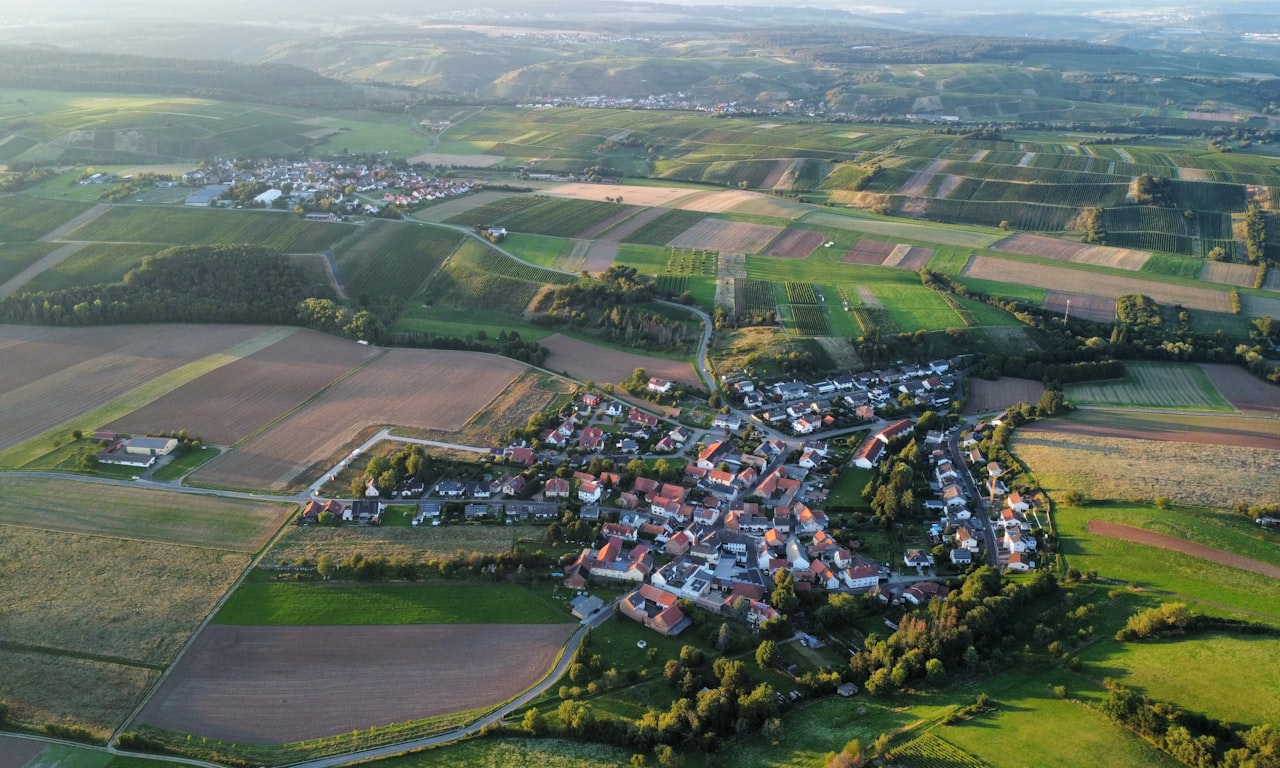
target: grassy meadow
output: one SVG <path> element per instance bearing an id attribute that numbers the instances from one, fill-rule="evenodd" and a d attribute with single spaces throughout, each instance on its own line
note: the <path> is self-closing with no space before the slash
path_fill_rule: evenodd
<path id="1" fill-rule="evenodd" d="M 1195 365 L 1127 362 L 1124 380 L 1068 384 L 1065 389 L 1066 398 L 1075 405 L 1159 408 L 1190 410 L 1234 411 L 1233 407 L 1217 390 L 1199 366 Z"/>

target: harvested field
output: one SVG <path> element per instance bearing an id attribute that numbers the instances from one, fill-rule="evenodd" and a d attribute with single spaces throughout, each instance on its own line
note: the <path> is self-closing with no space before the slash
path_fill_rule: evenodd
<path id="1" fill-rule="evenodd" d="M 0 768 L 22 768 L 39 753 L 45 749 L 46 745 L 45 741 L 9 736 L 0 736 Z"/>
<path id="2" fill-rule="evenodd" d="M 933 249 L 922 247 L 898 244 L 884 262 L 884 266 L 913 271 L 918 271 L 928 265 L 934 253 Z"/>
<path id="3" fill-rule="evenodd" d="M 771 243 L 765 251 L 765 255 L 781 257 L 802 259 L 807 257 L 826 241 L 825 235 L 817 231 L 788 228 Z"/>
<path id="4" fill-rule="evenodd" d="M 474 194 L 454 198 L 433 205 L 413 214 L 410 218 L 437 223 L 441 223 L 451 218 L 491 203 L 514 196 L 511 192 L 482 191 Z"/>
<path id="5" fill-rule="evenodd" d="M 741 204 L 766 197 L 760 193 L 745 191 L 710 191 L 697 193 L 681 201 L 676 207 L 686 210 L 708 213 L 720 213 L 733 211 Z"/>
<path id="6" fill-rule="evenodd" d="M 640 355 L 607 348 L 559 334 L 555 334 L 540 341 L 551 353 L 542 367 L 556 371 L 567 371 L 576 379 L 617 383 L 629 378 L 636 368 L 644 368 L 649 375 L 698 386 L 702 384 L 690 362 Z"/>
<path id="7" fill-rule="evenodd" d="M 728 221 L 707 218 L 701 221 L 672 240 L 669 244 L 676 248 L 707 249 L 720 252 L 758 253 L 782 232 L 783 228 L 778 226 Z"/>
<path id="8" fill-rule="evenodd" d="M 593 274 L 603 272 L 611 266 L 616 258 L 620 245 L 624 239 L 670 212 L 668 208 L 652 207 L 617 223 L 613 228 L 606 232 L 593 243 L 580 269 Z M 588 233 L 583 233 L 582 237 L 587 237 Z"/>
<path id="9" fill-rule="evenodd" d="M 535 684 L 551 667 L 574 625 L 441 625 L 262 627 L 210 625 L 139 715 L 141 723 L 245 744 L 273 744 L 293 742 L 496 705 Z M 484 663 L 458 663 L 461 658 Z"/>
<path id="10" fill-rule="evenodd" d="M 79 658 L 18 650 L 0 649 L 0 667 L 5 670 L 4 697 L 10 708 L 6 719 L 16 724 L 37 728 L 46 723 L 60 723 L 85 728 L 104 742 L 116 727 L 123 723 L 159 673 L 145 668 Z M 6 743 L 0 743 L 0 765 L 11 757 L 5 751 Z M 44 742 L 34 742 L 43 748 Z"/>
<path id="11" fill-rule="evenodd" d="M 1042 431 L 1091 437 L 1109 437 L 1280 450 L 1280 420 L 1253 416 L 1237 416 L 1221 414 L 1178 414 L 1086 408 L 1064 417 L 1026 427 L 1031 432 Z"/>
<path id="12" fill-rule="evenodd" d="M 308 472 L 322 471 L 336 461 L 343 449 L 361 430 L 378 425 L 394 425 L 454 432 L 497 395 L 525 368 L 518 362 L 492 355 L 442 350 L 393 349 L 321 394 L 316 400 L 269 429 L 193 472 L 192 481 L 217 486 L 279 490 L 288 488 Z"/>
<path id="13" fill-rule="evenodd" d="M 1236 408 L 1243 411 L 1257 411 L 1276 414 L 1280 412 L 1280 388 L 1260 380 L 1237 365 L 1217 364 L 1200 364 L 1202 368 L 1215 388 Z"/>
<path id="14" fill-rule="evenodd" d="M 1033 234 L 1018 233 L 1005 238 L 991 246 L 993 250 L 1005 252 L 1042 257 L 1067 261 L 1089 247 L 1081 244 Z"/>
<path id="15" fill-rule="evenodd" d="M 739 202 L 730 209 L 732 213 L 753 215 L 790 220 L 799 219 L 813 210 L 811 206 L 783 198 L 762 195 L 758 195 Z"/>
<path id="16" fill-rule="evenodd" d="M 183 430 L 212 445 L 232 445 L 292 411 L 339 377 L 377 356 L 380 351 L 351 341 L 309 330 L 300 330 L 261 351 L 211 372 L 175 390 L 144 407 L 107 425 L 103 429 L 134 434 Z"/>
<path id="17" fill-rule="evenodd" d="M 645 207 L 656 206 L 666 206 L 674 201 L 696 194 L 700 194 L 698 190 L 676 187 L 617 185 L 585 183 L 566 183 L 540 190 L 539 194 L 560 197 L 608 202 L 607 198 L 623 198 L 626 204 Z"/>
<path id="18" fill-rule="evenodd" d="M 1274 481 L 1280 474 L 1280 450 L 1221 445 L 1208 452 L 1199 444 L 1127 438 L 1091 436 L 1085 441 L 1079 435 L 1049 430 L 1056 421 L 1019 430 L 1012 445 L 1014 453 L 1033 470 L 1038 481 L 1049 491 L 1076 490 L 1093 499 L 1153 499 L 1162 495 L 1177 503 L 1223 508 L 1242 502 L 1250 504 L 1280 503 L 1280 488 Z"/>
<path id="19" fill-rule="evenodd" d="M 1047 309 L 1056 312 L 1065 314 L 1069 312 L 1073 316 L 1101 322 L 1113 322 L 1116 317 L 1116 302 L 1114 298 L 1110 298 L 1076 293 L 1069 293 L 1058 291 L 1047 291 L 1041 306 Z"/>
<path id="20" fill-rule="evenodd" d="M 1280 578 L 1280 567 L 1234 554 L 1176 537 L 1126 525 L 1106 521 L 1090 520 L 1087 525 L 1088 532 L 1092 534 L 1155 547 L 1202 559 L 1274 578 Z"/>
<path id="21" fill-rule="evenodd" d="M 35 650 L 50 649 L 140 665 L 166 665 L 251 560 L 248 555 L 204 548 L 4 526 L 1 530 L 0 605 L 23 607 L 0 614 L 0 634 L 6 642 Z"/>
<path id="22" fill-rule="evenodd" d="M 509 552 L 517 543 L 518 536 L 541 532 L 522 527 L 517 532 L 506 526 L 459 525 L 453 526 L 353 526 L 325 529 L 315 526 L 289 526 L 270 551 L 270 561 L 281 564 L 293 564 L 302 556 L 315 563 L 321 555 L 327 554 L 338 563 L 357 553 L 370 557 L 402 558 L 405 562 L 426 564 L 429 560 L 463 552 L 480 552 L 490 554 Z M 524 545 L 534 551 L 544 544 L 526 541 Z"/>
<path id="23" fill-rule="evenodd" d="M 18 344 L 5 348 L 5 368 L 0 374 L 0 450 L 7 449 L 100 406 L 189 363 L 221 353 L 227 363 L 233 362 L 241 346 L 245 355 L 257 350 L 255 339 L 273 343 L 280 331 L 256 326 L 151 325 L 53 329 L 33 338 L 21 331 Z M 0 332 L 0 336 L 13 340 L 6 332 Z"/>
<path id="24" fill-rule="evenodd" d="M 261 548 L 295 508 L 292 503 L 272 503 L 187 494 L 150 487 L 133 487 L 37 477 L 0 476 L 0 524 L 33 529 L 105 536 L 251 553 Z"/>
<path id="25" fill-rule="evenodd" d="M 1046 389 L 1042 382 L 1008 377 L 1002 377 L 994 381 L 972 378 L 968 381 L 969 391 L 967 404 L 964 413 L 968 415 L 1000 411 L 1020 403 L 1036 404 Z"/>
<path id="26" fill-rule="evenodd" d="M 1206 261 L 1201 269 L 1199 279 L 1203 281 L 1221 283 L 1242 287 L 1253 287 L 1257 274 L 1258 269 L 1257 265 L 1238 264 L 1223 262 Z"/>
<path id="27" fill-rule="evenodd" d="M 1070 259 L 1073 263 L 1077 263 L 1116 268 L 1139 272 L 1151 257 L 1149 252 L 1124 248 L 1100 246 L 1092 246 L 1086 248 Z"/>
<path id="28" fill-rule="evenodd" d="M 1231 311 L 1229 296 L 1226 291 L 1145 280 L 1138 278 L 1030 263 L 979 255 L 972 259 L 964 271 L 965 276 L 1020 285 L 1042 287 L 1051 285 L 1079 293 L 1114 299 L 1122 295 L 1144 294 L 1163 304 L 1180 304 L 1185 307 L 1227 313 Z"/>
<path id="29" fill-rule="evenodd" d="M 845 255 L 840 261 L 846 263 L 854 263 L 872 265 L 881 265 L 897 247 L 895 243 L 863 238 L 858 240 L 853 247 Z"/>
<path id="30" fill-rule="evenodd" d="M 1268 269 L 1263 286 L 1267 290 L 1280 292 L 1280 270 L 1272 267 Z"/>
<path id="31" fill-rule="evenodd" d="M 775 162 L 774 167 L 759 185 L 763 189 L 774 189 L 778 188 L 791 189 L 791 182 L 780 188 L 780 183 L 787 171 L 795 161 L 790 159 L 780 159 Z"/>
<path id="32" fill-rule="evenodd" d="M 395 435 L 424 438 L 481 447 L 497 445 L 511 429 L 526 427 L 530 416 L 545 409 L 559 394 L 573 391 L 575 387 L 562 379 L 550 377 L 540 372 L 527 370 L 515 379 L 485 407 L 478 411 L 456 432 L 400 427 L 392 431 Z"/>

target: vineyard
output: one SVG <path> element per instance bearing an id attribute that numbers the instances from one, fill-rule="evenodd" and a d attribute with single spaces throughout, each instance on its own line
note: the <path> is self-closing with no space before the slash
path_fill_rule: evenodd
<path id="1" fill-rule="evenodd" d="M 680 275 L 703 275 L 716 276 L 718 268 L 719 253 L 706 249 L 678 249 L 673 246 L 670 250 L 665 272 L 669 274 Z"/>
<path id="2" fill-rule="evenodd" d="M 442 304 L 448 304 L 467 309 L 482 309 L 515 312 L 523 311 L 540 289 L 537 284 L 491 274 L 461 263 L 450 261 L 440 271 L 430 285 L 424 297 Z"/>
<path id="3" fill-rule="evenodd" d="M 796 334 L 804 336 L 830 336 L 830 330 L 824 314 L 820 306 L 809 304 L 794 304 L 790 306 Z"/>
<path id="4" fill-rule="evenodd" d="M 1033 231 L 1061 231 L 1066 229 L 1079 213 L 1079 208 L 1065 206 L 1029 203 L 964 201 L 945 199 L 929 199 L 924 218 L 947 222 L 956 222 L 997 226 L 1004 222 L 1014 229 Z"/>
<path id="5" fill-rule="evenodd" d="M 1186 234 L 1188 223 L 1181 210 L 1149 206 L 1122 206 L 1124 207 L 1105 208 L 1103 212 L 1103 227 L 1108 233 L 1125 232 L 1150 232 Z"/>
<path id="6" fill-rule="evenodd" d="M 864 335 L 869 336 L 888 336 L 898 333 L 899 329 L 885 309 L 861 306 L 851 307 L 852 313 L 860 326 Z"/>
<path id="7" fill-rule="evenodd" d="M 524 208 L 508 216 L 501 222 L 504 227 L 516 232 L 561 237 L 573 237 L 619 212 L 622 208 L 618 204 L 609 202 L 560 198 L 546 201 L 536 206 Z"/>
<path id="8" fill-rule="evenodd" d="M 494 275 L 536 284 L 568 284 L 575 280 L 573 275 L 531 265 L 510 258 L 478 241 L 469 240 L 459 248 L 454 258 L 462 263 Z"/>
<path id="9" fill-rule="evenodd" d="M 277 212 L 236 211 L 190 208 L 114 207 L 74 231 L 72 239 L 103 242 L 148 243 L 171 245 L 230 244 L 248 243 L 289 253 L 316 253 L 325 251 L 354 230 L 352 225 L 338 223 L 306 221 L 293 214 Z"/>
<path id="10" fill-rule="evenodd" d="M 926 733 L 917 738 L 893 749 L 895 764 L 908 768 L 987 768 L 987 764 L 938 736 L 931 733 Z"/>
<path id="11" fill-rule="evenodd" d="M 1128 189 L 1128 183 L 1094 183 L 1060 184 L 1041 182 L 1031 184 L 989 180 L 966 179 L 948 195 L 946 199 L 962 201 L 966 200 L 975 201 L 1036 203 L 1079 207 L 1117 205 L 1124 202 Z"/>
<path id="12" fill-rule="evenodd" d="M 704 218 L 705 214 L 696 211 L 672 210 L 635 232 L 622 239 L 624 243 L 634 244 L 663 246 L 692 226 Z"/>
<path id="13" fill-rule="evenodd" d="M 366 228 L 367 235 L 337 257 L 339 274 L 350 296 L 412 296 L 458 245 L 462 236 L 455 231 L 411 225 L 398 222 L 375 222 Z"/>
<path id="14" fill-rule="evenodd" d="M 1108 245 L 1125 248 L 1189 255 L 1193 253 L 1194 240 L 1184 235 L 1157 231 L 1142 231 L 1122 232 L 1108 232 L 1106 239 Z"/>
<path id="15" fill-rule="evenodd" d="M 735 278 L 735 295 L 736 313 L 740 315 L 752 315 L 776 311 L 777 304 L 775 298 L 773 285 L 770 281 L 741 278 Z"/>
<path id="16" fill-rule="evenodd" d="M 485 226 L 499 224 L 506 218 L 526 209 L 539 205 L 549 199 L 545 196 L 525 195 L 516 195 L 491 202 L 446 219 L 445 223 L 466 226 Z"/>
<path id="17" fill-rule="evenodd" d="M 808 304 L 815 305 L 820 303 L 815 289 L 812 283 L 786 281 L 785 286 L 788 302 L 792 304 Z"/>
<path id="18" fill-rule="evenodd" d="M 658 292 L 664 294 L 677 296 L 689 290 L 690 278 L 686 275 L 678 275 L 664 274 L 656 278 L 655 286 Z"/>

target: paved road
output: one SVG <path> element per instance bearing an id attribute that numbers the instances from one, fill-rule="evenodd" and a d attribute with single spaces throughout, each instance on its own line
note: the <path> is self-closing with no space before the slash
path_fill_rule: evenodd
<path id="1" fill-rule="evenodd" d="M 947 442 L 949 455 L 958 472 L 964 492 L 972 501 L 971 520 L 980 519 L 988 562 L 993 567 L 999 567 L 995 531 L 988 512 L 988 503 L 973 479 L 972 472 L 959 445 L 960 430 L 958 429 L 948 436 Z"/>

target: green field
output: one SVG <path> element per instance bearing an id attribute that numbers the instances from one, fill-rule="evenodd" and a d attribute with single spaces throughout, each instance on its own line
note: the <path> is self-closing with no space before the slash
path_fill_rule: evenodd
<path id="1" fill-rule="evenodd" d="M 128 271 L 140 266 L 144 257 L 154 254 L 158 249 L 155 245 L 143 244 L 116 244 L 90 243 L 55 266 L 41 273 L 22 287 L 24 291 L 54 291 L 76 287 L 121 282 Z"/>
<path id="2" fill-rule="evenodd" d="M 34 241 L 50 233 L 58 227 L 92 207 L 89 203 L 42 199 L 26 195 L 0 196 L 0 241 L 5 243 Z"/>
<path id="3" fill-rule="evenodd" d="M 490 768 L 504 768 L 516 766 L 546 768 L 604 768 L 612 766 L 623 768 L 629 765 L 631 751 L 605 745 L 556 739 L 534 739 L 500 738 L 471 740 L 375 763 L 380 768 L 435 768 L 439 767 Z"/>
<path id="4" fill-rule="evenodd" d="M 176 480 L 219 455 L 219 450 L 205 445 L 200 451 L 190 451 L 173 459 L 152 473 L 153 478 L 160 481 Z"/>
<path id="5" fill-rule="evenodd" d="M 161 766 L 173 766 L 172 762 L 159 758 L 154 759 L 110 754 L 103 750 L 72 746 L 68 744 L 49 744 L 34 758 L 21 768 L 161 768 Z M 0 744 L 1 751 L 4 744 Z"/>
<path id="6" fill-rule="evenodd" d="M 315 253 L 324 251 L 352 232 L 352 226 L 339 223 L 306 221 L 291 213 L 275 212 L 237 211 L 191 208 L 114 207 L 73 232 L 69 237 L 79 240 L 170 245 L 219 244 L 249 243 L 290 253 Z"/>
<path id="7" fill-rule="evenodd" d="M 1194 365 L 1129 362 L 1126 366 L 1126 377 L 1121 381 L 1093 382 L 1066 385 L 1065 393 L 1068 400 L 1077 405 L 1139 407 L 1225 411 L 1235 410 L 1214 387 L 1202 369 Z"/>
<path id="8" fill-rule="evenodd" d="M 502 241 L 501 247 L 523 260 L 548 269 L 560 269 L 560 261 L 568 256 L 575 246 L 570 239 L 540 235 L 511 233 Z"/>
<path id="9" fill-rule="evenodd" d="M 346 240 L 335 250 L 339 277 L 350 297 L 373 297 L 388 296 L 407 298 L 414 295 L 456 248 L 464 236 L 452 230 L 392 221 L 376 221 L 364 226 L 359 237 Z"/>
<path id="10" fill-rule="evenodd" d="M 276 529 L 285 515 L 295 508 L 293 504 L 242 501 L 144 488 L 123 487 L 79 481 L 0 476 L 0 523 L 28 527 L 251 552 L 259 548 Z"/>
<path id="11" fill-rule="evenodd" d="M 9 243 L 0 245 L 0 285 L 12 279 L 43 257 L 61 246 L 57 243 L 30 242 L 32 243 Z"/>
<path id="12" fill-rule="evenodd" d="M 438 306 L 415 305 L 407 309 L 392 328 L 393 332 L 433 333 L 438 335 L 462 338 L 473 337 L 482 332 L 490 338 L 497 338 L 499 334 L 517 332 L 526 340 L 537 340 L 550 335 L 555 330 L 525 322 L 516 316 L 500 316 L 489 310 Z"/>
<path id="13" fill-rule="evenodd" d="M 574 622 L 565 604 L 552 599 L 545 588 L 473 582 L 438 582 L 402 585 L 334 583 L 273 583 L 260 578 L 246 581 L 232 596 L 215 617 L 216 623 L 257 626 L 432 624 L 553 624 Z"/>

